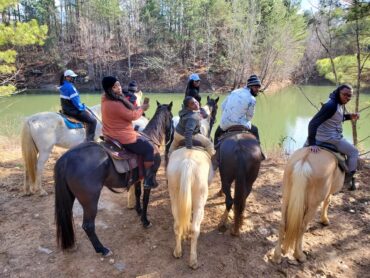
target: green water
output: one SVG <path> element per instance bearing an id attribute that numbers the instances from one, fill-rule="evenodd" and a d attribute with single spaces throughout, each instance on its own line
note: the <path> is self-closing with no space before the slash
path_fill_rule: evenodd
<path id="1" fill-rule="evenodd" d="M 277 148 L 283 143 L 285 149 L 289 152 L 302 146 L 307 136 L 307 129 L 308 123 L 317 110 L 313 107 L 299 90 L 295 87 L 291 87 L 271 95 L 267 95 L 261 94 L 257 99 L 257 105 L 256 112 L 253 123 L 259 127 L 263 147 L 267 150 Z M 5 136 L 13 136 L 19 134 L 23 118 L 38 112 L 47 111 L 59 111 L 59 94 L 55 92 L 48 94 L 31 94 L 19 95 L 0 99 L 0 135 Z M 180 108 L 183 96 L 182 94 L 147 94 L 150 99 L 151 106 L 147 114 L 149 117 L 153 115 L 156 105 L 156 99 L 161 103 L 168 103 L 173 100 L 173 112 L 175 116 Z M 302 91 L 315 105 L 319 107 L 321 102 L 325 102 L 328 98 L 329 94 L 335 87 L 323 86 L 305 86 Z M 370 109 L 366 109 L 361 115 L 358 125 L 359 140 L 370 135 Z M 81 100 L 89 106 L 97 105 L 100 101 L 100 94 L 81 94 Z M 367 107 L 370 103 L 370 95 L 361 94 L 360 107 Z M 350 122 L 344 123 L 344 136 L 352 142 Z M 370 150 L 370 139 L 366 139 L 361 145 L 362 150 Z M 351 111 L 354 100 L 346 108 Z M 221 104 L 226 95 L 221 95 L 219 104 Z M 217 124 L 219 122 L 220 112 L 219 108 Z M 203 103 L 207 97 L 203 95 Z"/>

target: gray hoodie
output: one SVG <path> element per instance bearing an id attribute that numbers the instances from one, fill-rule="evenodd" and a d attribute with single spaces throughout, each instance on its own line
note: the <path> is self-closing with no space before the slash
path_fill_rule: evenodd
<path id="1" fill-rule="evenodd" d="M 199 112 L 200 111 L 193 111 L 186 108 L 184 108 L 179 112 L 180 120 L 176 128 L 176 132 L 185 137 L 185 144 L 187 148 L 192 148 L 193 143 L 192 142 L 192 136 L 195 134 L 200 133 L 200 124 L 201 116 Z"/>

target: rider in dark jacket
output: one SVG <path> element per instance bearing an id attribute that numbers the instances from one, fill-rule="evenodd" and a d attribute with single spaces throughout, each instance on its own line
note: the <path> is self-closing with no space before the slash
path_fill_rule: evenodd
<path id="1" fill-rule="evenodd" d="M 194 73 L 189 76 L 189 80 L 186 88 L 185 97 L 190 96 L 194 98 L 198 101 L 198 102 L 201 107 L 201 95 L 200 97 L 199 92 L 200 80 L 199 75 Z"/>
<path id="2" fill-rule="evenodd" d="M 345 107 L 344 105 L 349 102 L 352 96 L 352 88 L 348 85 L 341 85 L 329 95 L 329 99 L 321 108 L 319 112 L 313 117 L 308 126 L 308 144 L 312 152 L 317 152 L 320 150 L 317 146 L 322 142 L 329 143 L 335 146 L 338 150 L 340 152 L 347 155 L 347 159 L 348 173 L 346 173 L 346 178 L 345 182 L 351 189 L 355 189 L 354 181 L 353 177 L 356 171 L 359 153 L 357 149 L 345 139 L 343 137 L 343 132 L 342 123 L 346 120 L 359 120 L 359 114 L 353 113 L 346 113 Z"/>

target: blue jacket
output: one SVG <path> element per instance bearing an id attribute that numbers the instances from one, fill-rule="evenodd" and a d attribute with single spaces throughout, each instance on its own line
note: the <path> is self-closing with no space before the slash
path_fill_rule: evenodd
<path id="1" fill-rule="evenodd" d="M 65 80 L 62 86 L 59 88 L 60 92 L 61 103 L 62 109 L 64 113 L 73 116 L 80 113 L 81 111 L 85 111 L 86 107 L 85 106 L 81 101 L 79 96 L 79 92 L 77 90 L 73 85 L 73 84 Z"/>

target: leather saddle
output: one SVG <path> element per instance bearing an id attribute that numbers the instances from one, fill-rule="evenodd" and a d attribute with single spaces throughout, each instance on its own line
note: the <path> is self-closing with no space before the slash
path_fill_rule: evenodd
<path id="1" fill-rule="evenodd" d="M 101 136 L 102 141 L 98 143 L 101 145 L 111 158 L 115 168 L 117 172 L 122 174 L 128 172 L 132 173 L 132 170 L 139 167 L 139 177 L 143 177 L 143 167 L 142 158 L 136 154 L 129 151 L 124 148 L 120 143 L 120 142 L 112 138 L 105 136 Z"/>
<path id="2" fill-rule="evenodd" d="M 217 148 L 221 143 L 221 142 L 227 138 L 228 138 L 237 134 L 250 134 L 254 136 L 250 131 L 249 129 L 242 125 L 236 125 L 229 127 L 218 139 L 217 147 L 216 145 L 215 148 Z"/>
<path id="3" fill-rule="evenodd" d="M 199 141 L 195 139 L 192 139 L 193 145 L 193 147 L 196 147 L 197 149 L 201 149 L 205 150 L 205 146 Z M 178 145 L 176 149 L 180 149 L 181 148 L 186 147 L 185 140 L 186 139 L 183 139 L 178 142 Z"/>

